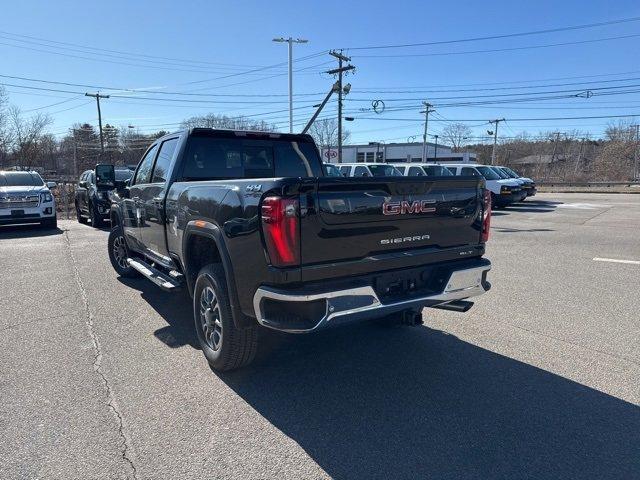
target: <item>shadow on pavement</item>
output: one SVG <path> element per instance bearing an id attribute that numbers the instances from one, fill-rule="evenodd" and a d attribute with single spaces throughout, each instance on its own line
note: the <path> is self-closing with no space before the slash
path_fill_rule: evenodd
<path id="1" fill-rule="evenodd" d="M 38 224 L 27 224 L 23 225 L 12 225 L 0 226 L 0 239 L 25 238 L 42 237 L 62 234 L 64 231 L 58 228 L 55 229 L 44 227 Z"/>
<path id="2" fill-rule="evenodd" d="M 640 408 L 631 404 L 546 371 L 478 347 L 442 332 L 424 327 L 385 328 L 362 324 L 305 336 L 262 335 L 268 346 L 267 355 L 248 368 L 218 376 L 271 423 L 294 441 L 334 479 L 407 478 L 459 479 L 464 478 L 635 478 L 640 470 Z"/>
<path id="3" fill-rule="evenodd" d="M 521 229 L 501 227 L 492 227 L 492 230 L 502 233 L 520 233 L 543 232 L 551 232 L 556 230 L 545 228 L 541 228 Z"/>
<path id="4" fill-rule="evenodd" d="M 505 207 L 492 210 L 492 216 L 498 216 L 507 215 L 512 212 L 533 213 L 547 213 L 555 211 L 558 205 L 565 202 L 561 202 L 538 200 L 526 200 L 528 201 L 511 204 Z"/>
<path id="5" fill-rule="evenodd" d="M 167 322 L 167 326 L 155 331 L 154 335 L 161 341 L 171 348 L 177 348 L 188 345 L 196 349 L 200 349 L 193 322 L 192 306 L 191 299 L 186 290 L 169 294 L 161 290 L 146 279 L 131 279 L 118 277 L 119 281 L 129 287 L 140 291 L 142 299 L 146 302 Z"/>

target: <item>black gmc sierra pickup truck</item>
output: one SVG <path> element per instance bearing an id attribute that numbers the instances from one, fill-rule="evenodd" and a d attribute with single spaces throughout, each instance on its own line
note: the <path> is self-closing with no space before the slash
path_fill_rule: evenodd
<path id="1" fill-rule="evenodd" d="M 485 278 L 492 265 L 483 256 L 489 231 L 490 197 L 481 178 L 468 176 L 343 178 L 327 175 L 314 142 L 308 135 L 229 131 L 196 128 L 164 136 L 153 143 L 146 152 L 129 184 L 112 197 L 108 251 L 113 266 L 120 276 L 142 275 L 167 292 L 185 286 L 192 296 L 195 327 L 204 354 L 214 370 L 231 370 L 250 363 L 256 353 L 259 326 L 295 333 L 309 332 L 354 320 L 386 317 L 409 323 L 420 323 L 424 306 L 465 312 L 473 304 L 465 299 L 482 294 L 491 287 Z M 110 172 L 99 172 L 102 178 L 110 178 Z"/>

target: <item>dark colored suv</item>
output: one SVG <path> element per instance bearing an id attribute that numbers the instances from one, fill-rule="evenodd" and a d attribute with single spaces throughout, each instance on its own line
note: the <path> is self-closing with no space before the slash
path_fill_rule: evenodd
<path id="1" fill-rule="evenodd" d="M 88 219 L 94 227 L 98 228 L 102 226 L 105 219 L 109 219 L 109 215 L 111 202 L 109 198 L 110 189 L 100 188 L 96 185 L 96 175 L 94 170 L 87 170 L 81 174 L 75 193 L 75 205 L 78 222 L 86 224 Z M 123 183 L 129 181 L 133 173 L 129 168 L 115 169 L 115 179 L 117 183 Z"/>

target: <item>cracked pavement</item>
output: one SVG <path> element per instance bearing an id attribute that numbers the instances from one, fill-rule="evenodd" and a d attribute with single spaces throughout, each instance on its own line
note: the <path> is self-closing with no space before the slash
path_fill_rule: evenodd
<path id="1" fill-rule="evenodd" d="M 635 478 L 640 470 L 640 265 L 594 262 L 593 257 L 640 260 L 640 195 L 572 194 L 541 194 L 519 206 L 495 212 L 487 255 L 494 265 L 489 277 L 494 287 L 466 314 L 426 309 L 423 327 L 386 328 L 362 324 L 306 336 L 263 334 L 261 351 L 255 365 L 236 373 L 217 375 L 210 371 L 196 345 L 188 297 L 183 293 L 168 295 L 142 279 L 117 279 L 106 254 L 107 231 L 60 220 L 58 233 L 32 227 L 0 228 L 0 268 L 3 288 L 0 310 L 0 479 L 11 479 L 350 478 Z"/>

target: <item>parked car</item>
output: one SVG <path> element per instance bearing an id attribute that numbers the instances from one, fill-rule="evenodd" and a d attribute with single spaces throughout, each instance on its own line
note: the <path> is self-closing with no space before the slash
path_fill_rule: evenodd
<path id="1" fill-rule="evenodd" d="M 56 182 L 44 182 L 39 174 L 34 171 L 0 171 L 0 225 L 13 224 L 40 223 L 43 227 L 57 229 L 57 222 L 55 200 L 50 190 L 56 187 Z"/>
<path id="2" fill-rule="evenodd" d="M 446 167 L 452 174 L 460 176 L 473 176 L 480 177 L 485 179 L 486 187 L 491 193 L 492 205 L 498 208 L 505 207 L 512 203 L 521 201 L 524 197 L 525 193 L 522 189 L 520 183 L 512 179 L 504 179 L 489 166 L 476 164 L 462 163 L 460 164 L 447 164 Z"/>
<path id="3" fill-rule="evenodd" d="M 513 180 L 517 182 L 520 186 L 522 191 L 522 197 L 520 201 L 523 201 L 527 196 L 527 192 L 526 183 L 524 180 L 517 178 L 513 178 L 499 167 L 497 166 L 491 166 L 490 168 L 499 175 L 501 179 Z"/>
<path id="4" fill-rule="evenodd" d="M 452 173 L 446 168 L 441 165 L 437 164 L 400 163 L 393 163 L 392 165 L 400 171 L 405 176 L 452 176 Z"/>
<path id="5" fill-rule="evenodd" d="M 345 177 L 379 177 L 398 176 L 402 176 L 401 172 L 391 164 L 383 163 L 364 163 L 343 163 L 338 166 L 342 175 Z"/>
<path id="6" fill-rule="evenodd" d="M 146 151 L 129 185 L 113 194 L 108 252 L 112 265 L 120 276 L 142 275 L 168 293 L 186 287 L 193 299 L 194 324 L 203 353 L 214 370 L 229 370 L 248 364 L 255 356 L 260 326 L 284 332 L 303 333 L 351 321 L 384 317 L 410 324 L 420 323 L 424 306 L 466 312 L 473 304 L 465 299 L 485 293 L 491 287 L 486 278 L 492 264 L 483 257 L 489 233 L 490 197 L 480 176 L 451 179 L 426 179 L 372 176 L 367 178 L 338 178 L 327 176 L 313 140 L 309 135 L 250 132 L 196 128 L 158 138 Z"/>
<path id="7" fill-rule="evenodd" d="M 111 202 L 110 197 L 111 192 L 116 188 L 118 184 L 123 184 L 131 178 L 133 171 L 125 167 L 120 168 L 114 168 L 114 179 L 106 178 L 107 179 L 97 178 L 95 170 L 88 170 L 82 173 L 75 190 L 75 197 L 74 201 L 78 222 L 85 224 L 90 221 L 92 226 L 97 228 L 103 226 L 105 220 L 109 219 L 109 214 Z"/>
<path id="8" fill-rule="evenodd" d="M 532 179 L 525 177 L 520 176 L 517 172 L 507 167 L 498 167 L 511 178 L 516 179 L 522 180 L 524 183 L 524 187 L 527 193 L 527 197 L 536 195 L 537 191 L 536 183 Z"/>

